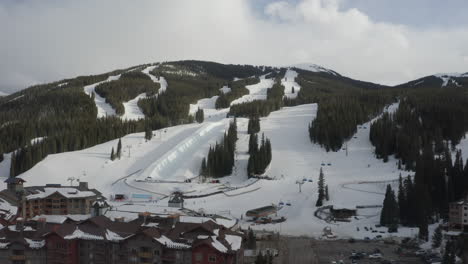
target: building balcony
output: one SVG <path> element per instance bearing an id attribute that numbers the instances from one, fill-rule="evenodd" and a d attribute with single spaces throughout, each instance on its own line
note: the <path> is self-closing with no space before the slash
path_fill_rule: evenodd
<path id="1" fill-rule="evenodd" d="M 23 255 L 12 255 L 11 257 L 10 255 L 10 260 L 15 261 L 22 261 L 26 260 L 26 257 Z"/>
<path id="2" fill-rule="evenodd" d="M 152 252 L 139 252 L 138 255 L 139 257 L 144 258 L 153 258 L 153 256 Z"/>

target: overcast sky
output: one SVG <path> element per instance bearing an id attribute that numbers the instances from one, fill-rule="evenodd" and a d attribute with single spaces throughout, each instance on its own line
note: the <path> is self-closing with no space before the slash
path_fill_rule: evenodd
<path id="1" fill-rule="evenodd" d="M 98 0 L 0 0 L 0 90 L 10 92 L 35 84 L 86 74 L 95 74 L 143 63 L 183 59 L 211 60 L 226 63 L 265 65 L 286 65 L 308 62 L 318 64 L 353 78 L 387 84 L 397 84 L 430 74 L 442 72 L 468 72 L 468 0 L 294 0 L 286 1 L 264 0 Z"/>

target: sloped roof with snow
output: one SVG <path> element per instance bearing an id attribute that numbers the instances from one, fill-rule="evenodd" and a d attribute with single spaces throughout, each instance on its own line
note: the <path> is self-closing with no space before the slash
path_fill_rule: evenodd
<path id="1" fill-rule="evenodd" d="M 52 195 L 53 194 L 57 193 L 65 197 L 70 198 L 83 198 L 92 197 L 97 195 L 95 192 L 91 191 L 81 191 L 76 188 L 69 187 L 71 188 L 61 187 L 57 188 L 51 187 L 46 187 L 42 190 L 39 190 L 34 194 L 27 195 L 26 198 L 27 200 L 38 199 L 42 199 Z"/>

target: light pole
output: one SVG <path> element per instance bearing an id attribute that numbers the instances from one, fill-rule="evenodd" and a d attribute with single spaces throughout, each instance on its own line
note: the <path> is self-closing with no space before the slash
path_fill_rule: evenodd
<path id="1" fill-rule="evenodd" d="M 127 145 L 126 147 L 128 148 L 128 156 L 129 158 L 131 154 L 130 151 L 132 147 L 131 145 Z"/>

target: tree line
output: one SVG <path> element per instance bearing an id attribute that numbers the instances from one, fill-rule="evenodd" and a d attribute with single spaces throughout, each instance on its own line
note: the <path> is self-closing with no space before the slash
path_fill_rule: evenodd
<path id="1" fill-rule="evenodd" d="M 202 160 L 200 172 L 200 176 L 205 177 L 219 178 L 222 177 L 227 176 L 232 174 L 234 164 L 235 160 L 235 153 L 237 137 L 237 121 L 235 118 L 230 124 L 228 130 L 225 134 L 221 143 L 216 142 L 215 146 L 210 147 L 207 157 Z"/>
<path id="2" fill-rule="evenodd" d="M 252 117 L 249 121 L 248 125 L 249 139 L 249 147 L 248 152 L 250 156 L 248 160 L 247 173 L 249 177 L 251 177 L 264 174 L 266 170 L 272 159 L 272 149 L 270 140 L 262 134 L 260 145 L 258 143 L 258 134 L 257 134 L 260 130 L 260 123 L 258 117 Z"/>

